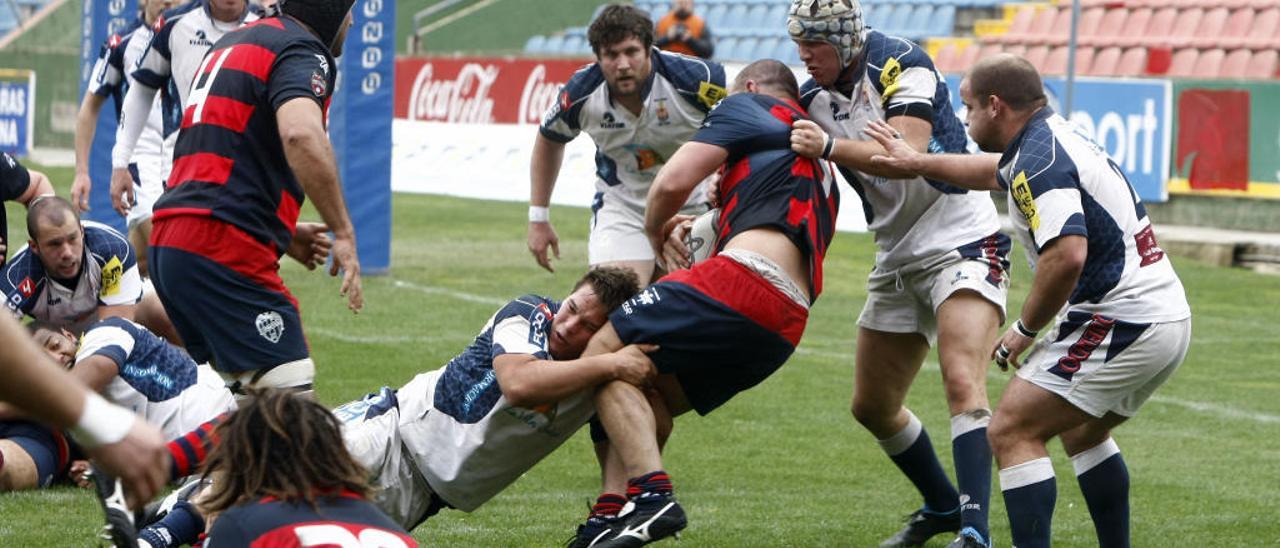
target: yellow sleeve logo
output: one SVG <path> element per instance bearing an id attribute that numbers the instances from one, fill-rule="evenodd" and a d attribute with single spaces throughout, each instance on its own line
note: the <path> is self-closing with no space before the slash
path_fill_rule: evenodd
<path id="1" fill-rule="evenodd" d="M 699 86 L 698 95 L 699 100 L 709 109 L 713 107 L 728 95 L 725 88 L 704 80 Z"/>
<path id="2" fill-rule="evenodd" d="M 102 288 L 100 293 L 100 297 L 107 297 L 117 295 L 120 291 L 123 274 L 123 266 L 118 257 L 113 256 L 111 260 L 104 265 L 102 269 Z"/>
<path id="3" fill-rule="evenodd" d="M 883 99 L 887 100 L 890 97 L 898 90 L 899 86 L 898 80 L 902 73 L 903 69 L 897 58 L 890 57 L 886 62 L 881 72 L 879 80 L 884 89 L 881 95 Z"/>
<path id="4" fill-rule="evenodd" d="M 1013 199 L 1018 209 L 1027 220 L 1030 227 L 1033 231 L 1038 230 L 1040 222 L 1037 209 L 1033 198 L 1031 190 L 1024 171 L 1019 171 L 1012 184 L 1010 190 L 1010 195 Z"/>

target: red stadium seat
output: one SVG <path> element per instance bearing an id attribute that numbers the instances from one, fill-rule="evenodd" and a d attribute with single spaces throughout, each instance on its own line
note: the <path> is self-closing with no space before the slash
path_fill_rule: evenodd
<path id="1" fill-rule="evenodd" d="M 1218 43 L 1227 48 L 1237 48 L 1245 46 L 1255 18 L 1255 12 L 1252 8 L 1244 7 L 1232 11 L 1223 28 L 1221 34 L 1218 38 Z"/>
<path id="2" fill-rule="evenodd" d="M 1116 68 L 1116 75 L 1130 77 L 1146 75 L 1147 71 L 1147 62 L 1148 52 L 1146 47 L 1134 47 L 1124 51 L 1120 58 Z"/>
<path id="3" fill-rule="evenodd" d="M 1209 49 L 1207 50 L 1201 50 L 1193 67 L 1192 71 L 1192 75 L 1199 78 L 1219 78 L 1226 54 L 1224 50 L 1220 49 Z"/>
<path id="4" fill-rule="evenodd" d="M 998 43 L 987 43 L 982 45 L 975 60 L 983 59 L 999 53 L 1003 50 L 1003 46 Z"/>
<path id="5" fill-rule="evenodd" d="M 1228 53 L 1223 61 L 1218 74 L 1219 78 L 1240 79 L 1244 79 L 1253 53 L 1250 49 L 1235 49 Z"/>
<path id="6" fill-rule="evenodd" d="M 957 72 L 967 72 L 970 67 L 978 60 L 983 48 L 978 44 L 974 43 L 963 49 L 958 56 L 956 63 Z"/>
<path id="7" fill-rule="evenodd" d="M 1251 79 L 1272 79 L 1277 77 L 1277 70 L 1280 69 L 1280 62 L 1277 61 L 1280 56 L 1276 49 L 1270 49 L 1261 51 L 1255 52 L 1250 59 L 1244 77 Z"/>
<path id="8" fill-rule="evenodd" d="M 1034 15 L 1024 32 L 1014 32 L 1011 24 L 1010 31 L 999 38 L 1000 42 L 1007 44 L 1014 43 L 1026 43 L 1050 34 L 1061 10 L 1057 8 L 1036 9 Z M 1014 24 L 1017 22 L 1017 16 L 1015 16 Z M 1023 8 L 1024 11 L 1034 8 Z"/>
<path id="9" fill-rule="evenodd" d="M 1122 51 L 1120 47 L 1107 47 L 1097 52 L 1092 62 L 1083 74 L 1098 76 L 1112 76 L 1116 75 L 1116 71 L 1121 57 Z"/>
<path id="10" fill-rule="evenodd" d="M 1065 74 L 1069 50 L 1069 46 L 1055 46 L 1049 53 L 1044 62 L 1039 68 L 1041 73 L 1047 75 L 1060 75 Z"/>
<path id="11" fill-rule="evenodd" d="M 1072 6 L 1068 3 L 1056 10 L 1056 15 L 1047 32 L 1029 38 L 1028 43 L 1055 45 L 1066 44 L 1069 39 L 1072 15 Z M 1095 8 L 1082 11 L 1081 18 L 1081 25 L 1089 20 L 1090 14 L 1096 12 L 1097 17 L 1100 18 L 1102 8 Z M 1096 20 L 1091 24 L 1096 27 Z"/>
<path id="12" fill-rule="evenodd" d="M 1144 25 L 1150 19 L 1151 9 L 1141 9 L 1134 11 L 1133 24 L 1126 25 L 1127 20 L 1131 19 L 1129 10 L 1124 8 L 1106 9 L 1098 25 L 1091 32 L 1087 32 L 1082 28 L 1079 34 L 1080 38 L 1080 44 L 1092 46 L 1105 45 L 1114 45 L 1117 38 L 1126 33 L 1140 34 L 1144 29 L 1130 28 L 1138 24 Z M 1145 17 L 1140 19 L 1135 16 L 1139 13 L 1144 13 Z"/>
<path id="13" fill-rule="evenodd" d="M 1003 52 L 1011 54 L 1020 56 L 1024 56 L 1024 55 L 1028 47 L 1024 44 L 1007 44 L 1002 47 Z"/>
<path id="14" fill-rule="evenodd" d="M 1022 56 L 1042 73 L 1044 65 L 1049 53 L 1049 46 L 1043 45 L 1029 46 Z"/>
<path id="15" fill-rule="evenodd" d="M 1144 8 L 1136 11 L 1130 15 L 1130 21 L 1126 25 L 1125 35 L 1118 37 L 1115 44 L 1124 47 L 1129 47 L 1145 44 L 1154 37 L 1167 36 L 1171 31 L 1178 12 L 1176 8 L 1161 8 L 1156 11 L 1151 11 L 1151 8 Z M 1144 24 L 1139 24 L 1144 16 L 1147 20 Z"/>
<path id="16" fill-rule="evenodd" d="M 990 37 L 992 41 L 1000 43 L 1020 41 L 1029 31 L 1033 22 L 1041 10 L 1032 5 L 1025 5 L 1016 12 L 1005 34 Z"/>
<path id="17" fill-rule="evenodd" d="M 1204 10 L 1197 8 L 1180 10 L 1169 33 L 1163 35 L 1147 33 L 1155 39 L 1155 44 L 1166 44 L 1175 47 L 1186 47 L 1189 43 L 1204 16 Z"/>
<path id="18" fill-rule="evenodd" d="M 1175 51 L 1168 71 L 1166 76 L 1180 78 L 1185 78 L 1196 76 L 1195 70 L 1197 67 L 1197 62 L 1200 54 L 1200 50 L 1193 48 L 1183 48 Z"/>
<path id="19" fill-rule="evenodd" d="M 958 62 L 960 45 L 955 42 L 947 42 L 942 45 L 934 57 L 934 64 L 938 71 L 946 73 L 958 72 L 963 69 L 957 68 Z"/>

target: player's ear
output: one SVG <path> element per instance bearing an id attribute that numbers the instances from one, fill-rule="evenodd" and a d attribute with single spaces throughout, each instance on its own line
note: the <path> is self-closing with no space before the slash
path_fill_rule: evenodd
<path id="1" fill-rule="evenodd" d="M 40 255 L 39 250 L 37 243 L 34 239 L 28 239 L 28 247 L 32 254 L 38 257 Z"/>

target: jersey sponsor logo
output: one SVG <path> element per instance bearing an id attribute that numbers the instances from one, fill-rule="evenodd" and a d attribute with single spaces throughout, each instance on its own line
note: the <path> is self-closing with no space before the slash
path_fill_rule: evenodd
<path id="1" fill-rule="evenodd" d="M 664 98 L 656 101 L 655 111 L 654 111 L 658 121 L 659 126 L 670 125 L 670 114 L 666 104 L 667 100 Z"/>
<path id="2" fill-rule="evenodd" d="M 284 328 L 284 324 L 283 319 L 279 313 L 275 311 L 267 311 L 258 315 L 255 321 L 256 328 L 262 337 L 274 344 L 280 340 L 283 334 Z"/>
<path id="3" fill-rule="evenodd" d="M 636 168 L 639 172 L 651 169 L 665 161 L 656 150 L 646 146 L 637 144 L 630 144 L 624 148 L 632 153 L 636 162 Z"/>
<path id="4" fill-rule="evenodd" d="M 30 298 L 34 293 L 35 285 L 30 277 L 25 277 L 18 285 L 18 290 L 24 298 Z"/>
<path id="5" fill-rule="evenodd" d="M 603 118 L 599 126 L 604 129 L 620 129 L 625 127 L 625 123 L 617 121 L 617 120 L 614 114 L 610 111 L 604 113 Z"/>
<path id="6" fill-rule="evenodd" d="M 1011 196 L 1012 196 L 1018 209 L 1026 219 L 1031 230 L 1038 230 L 1040 224 L 1040 220 L 1035 202 L 1026 176 L 1025 171 L 1019 171 L 1014 180 L 1010 188 Z"/>
<path id="7" fill-rule="evenodd" d="M 704 81 L 700 83 L 697 95 L 700 101 L 708 108 L 712 108 L 728 95 L 725 88 L 710 82 Z"/>
<path id="8" fill-rule="evenodd" d="M 6 307 L 19 319 L 21 319 L 22 314 L 20 310 L 20 306 L 23 298 L 17 293 L 13 293 L 5 302 Z"/>
<path id="9" fill-rule="evenodd" d="M 886 99 L 892 96 L 898 89 L 900 84 L 899 79 L 902 73 L 902 67 L 897 58 L 890 57 L 885 63 L 880 74 L 879 81 L 884 89 L 882 97 Z"/>
<path id="10" fill-rule="evenodd" d="M 118 47 L 122 39 L 118 34 L 114 34 L 109 37 L 108 42 L 108 48 L 114 49 L 114 48 Z"/>
<path id="11" fill-rule="evenodd" d="M 211 47 L 213 44 L 207 37 L 206 32 L 202 29 L 197 29 L 195 32 L 195 36 L 189 40 L 189 44 L 193 46 Z"/>
<path id="12" fill-rule="evenodd" d="M 329 74 L 330 68 L 328 61 L 324 55 L 320 54 L 313 54 L 318 61 L 322 73 L 326 76 Z"/>
<path id="13" fill-rule="evenodd" d="M 845 121 L 850 119 L 851 112 L 840 113 L 840 106 L 837 102 L 833 100 L 830 104 L 833 120 L 838 121 Z"/>
<path id="14" fill-rule="evenodd" d="M 319 72 L 313 72 L 310 82 L 311 89 L 317 97 L 323 97 L 327 90 L 327 82 L 324 75 Z"/>
<path id="15" fill-rule="evenodd" d="M 625 314 L 629 315 L 633 313 L 635 309 L 640 307 L 654 304 L 661 301 L 661 295 L 656 287 L 649 287 L 638 294 L 623 304 L 622 308 Z"/>
<path id="16" fill-rule="evenodd" d="M 1140 267 L 1145 267 L 1158 262 L 1164 257 L 1164 251 L 1159 247 L 1151 225 L 1149 225 L 1134 235 L 1137 251 L 1141 258 Z"/>
<path id="17" fill-rule="evenodd" d="M 1072 380 L 1073 375 L 1081 369 L 1082 363 L 1088 360 L 1092 354 L 1102 343 L 1110 333 L 1115 324 L 1115 320 L 1110 318 L 1094 314 L 1090 320 L 1079 339 L 1069 347 L 1067 355 L 1060 358 L 1056 365 L 1050 368 L 1048 371 L 1068 381 Z"/>
<path id="18" fill-rule="evenodd" d="M 121 288 L 124 269 L 122 263 L 118 257 L 114 256 L 102 267 L 102 288 L 100 294 L 103 297 L 113 296 L 119 294 Z"/>
<path id="19" fill-rule="evenodd" d="M 547 348 L 547 329 L 553 319 L 553 315 L 546 303 L 540 303 L 534 310 L 529 317 L 530 327 L 528 341 L 531 344 L 543 349 Z"/>

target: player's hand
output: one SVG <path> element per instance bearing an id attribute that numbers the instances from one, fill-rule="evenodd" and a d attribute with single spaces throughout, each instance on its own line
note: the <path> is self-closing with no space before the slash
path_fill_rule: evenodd
<path id="1" fill-rule="evenodd" d="M 1034 339 L 1023 335 L 1011 326 L 996 343 L 991 351 L 991 357 L 1002 371 L 1007 371 L 1010 364 L 1016 369 L 1021 368 L 1020 356 L 1034 343 Z"/>
<path id="2" fill-rule="evenodd" d="M 659 346 L 650 344 L 630 344 L 615 352 L 614 376 L 615 380 L 623 381 L 636 386 L 644 387 L 651 383 L 657 374 L 657 369 L 647 354 L 657 351 Z"/>
<path id="3" fill-rule="evenodd" d="M 110 186 L 110 194 L 112 199 L 113 209 L 118 212 L 121 216 L 126 216 L 135 203 L 134 186 L 134 182 L 132 177 L 127 168 L 113 169 Z"/>
<path id="4" fill-rule="evenodd" d="M 921 160 L 924 155 L 911 146 L 898 131 L 886 122 L 877 120 L 870 123 L 862 132 L 883 146 L 887 154 L 875 154 L 870 159 L 873 165 L 882 168 L 914 174 L 919 174 Z"/>
<path id="5" fill-rule="evenodd" d="M 71 465 L 68 472 L 68 476 L 79 488 L 93 488 L 93 483 L 88 474 L 91 468 L 88 460 L 74 460 Z"/>
<path id="6" fill-rule="evenodd" d="M 339 293 L 346 297 L 348 302 L 348 307 L 352 312 L 357 313 L 363 308 L 362 288 L 359 264 L 355 240 L 353 236 L 335 238 L 330 246 L 333 260 L 329 270 L 330 276 L 336 276 L 340 271 L 344 274 Z"/>
<path id="7" fill-rule="evenodd" d="M 139 417 L 123 440 L 87 451 L 97 464 L 123 482 L 128 505 L 133 509 L 140 510 L 163 488 L 168 475 L 168 452 L 162 435 L 156 428 Z"/>
<path id="8" fill-rule="evenodd" d="M 560 259 L 557 234 L 550 222 L 530 222 L 528 229 L 528 248 L 539 265 L 550 272 L 555 272 L 547 252 L 549 246 L 556 260 Z"/>
<path id="9" fill-rule="evenodd" d="M 821 157 L 829 137 L 815 122 L 808 120 L 797 120 L 793 123 L 790 139 L 792 151 L 807 158 L 816 159 Z"/>
<path id="10" fill-rule="evenodd" d="M 320 223 L 301 222 L 296 225 L 295 234 L 287 251 L 288 255 L 302 264 L 309 270 L 313 270 L 319 265 L 323 264 L 327 259 L 333 246 L 333 241 L 328 235 L 328 226 Z"/>
<path id="11" fill-rule="evenodd" d="M 664 230 L 667 236 L 662 245 L 661 249 L 655 251 L 660 258 L 660 262 L 668 272 L 689 267 L 692 261 L 690 252 L 684 241 L 692 227 L 695 216 L 689 215 L 677 215 L 668 221 Z"/>
<path id="12" fill-rule="evenodd" d="M 71 202 L 80 212 L 86 212 L 90 210 L 89 199 L 92 183 L 90 176 L 86 173 L 76 173 L 70 190 Z"/>
<path id="13" fill-rule="evenodd" d="M 723 178 L 725 167 L 722 165 L 715 173 L 707 179 L 707 197 L 710 207 L 714 209 L 720 207 L 720 183 Z"/>

